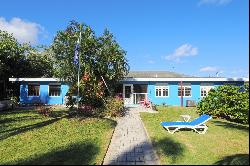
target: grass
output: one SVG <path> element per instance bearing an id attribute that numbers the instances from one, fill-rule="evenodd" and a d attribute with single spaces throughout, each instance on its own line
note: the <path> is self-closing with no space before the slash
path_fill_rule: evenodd
<path id="1" fill-rule="evenodd" d="M 142 112 L 141 117 L 148 132 L 152 141 L 153 145 L 159 156 L 162 164 L 184 164 L 188 165 L 192 164 L 197 165 L 197 164 L 210 165 L 214 164 L 217 165 L 228 165 L 233 164 L 237 165 L 242 164 L 244 165 L 249 164 L 249 126 L 235 123 L 220 119 L 212 119 L 205 123 L 209 127 L 205 135 L 201 135 L 196 133 L 191 130 L 187 131 L 180 131 L 173 134 L 168 133 L 160 124 L 160 122 L 165 121 L 184 121 L 179 115 L 186 114 L 191 115 L 191 120 L 199 116 L 196 112 L 196 108 L 167 107 L 158 106 L 159 114 L 153 114 Z"/>
<path id="2" fill-rule="evenodd" d="M 0 113 L 0 165 L 10 165 L 14 164 L 29 165 L 41 165 L 45 164 L 47 165 L 51 164 L 56 165 L 62 164 L 81 165 L 101 164 L 105 154 L 115 126 L 117 124 L 113 121 L 108 119 L 86 118 L 76 118 L 68 116 L 67 109 L 58 109 L 53 112 L 53 117 L 46 117 L 39 114 L 34 110 L 26 110 L 6 111 Z"/>

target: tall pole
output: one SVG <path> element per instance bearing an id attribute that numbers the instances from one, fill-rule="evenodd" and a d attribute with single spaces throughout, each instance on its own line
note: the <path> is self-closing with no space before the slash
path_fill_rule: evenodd
<path id="1" fill-rule="evenodd" d="M 182 81 L 180 82 L 181 86 L 181 107 L 183 107 L 183 92 Z"/>
<path id="2" fill-rule="evenodd" d="M 79 88 L 80 84 L 79 81 L 80 67 L 80 51 L 81 39 L 81 35 L 82 27 L 80 24 L 80 29 L 79 40 L 78 38 L 79 42 L 79 50 L 78 55 L 79 53 L 79 57 L 78 61 L 79 59 L 78 66 L 78 84 L 77 99 L 77 111 L 79 108 Z"/>

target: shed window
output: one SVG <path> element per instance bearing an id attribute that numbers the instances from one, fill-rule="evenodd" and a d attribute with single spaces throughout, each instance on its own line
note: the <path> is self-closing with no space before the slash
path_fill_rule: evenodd
<path id="1" fill-rule="evenodd" d="M 182 85 L 182 96 L 185 97 L 191 97 L 191 84 L 185 83 Z M 179 83 L 178 88 L 178 95 L 180 98 L 181 94 L 181 86 Z"/>
<path id="2" fill-rule="evenodd" d="M 29 84 L 28 85 L 28 96 L 39 96 L 40 94 L 40 87 L 39 83 L 31 83 Z"/>
<path id="3" fill-rule="evenodd" d="M 61 90 L 61 85 L 59 84 L 50 84 L 49 87 L 49 96 L 60 96 Z"/>
<path id="4" fill-rule="evenodd" d="M 156 84 L 155 90 L 156 94 L 154 95 L 157 97 L 168 97 L 169 95 L 169 89 L 168 84 L 162 85 L 158 84 L 157 86 Z"/>
<path id="5" fill-rule="evenodd" d="M 213 88 L 213 84 L 211 83 L 201 83 L 200 91 L 201 97 L 203 97 L 207 96 L 209 91 Z"/>

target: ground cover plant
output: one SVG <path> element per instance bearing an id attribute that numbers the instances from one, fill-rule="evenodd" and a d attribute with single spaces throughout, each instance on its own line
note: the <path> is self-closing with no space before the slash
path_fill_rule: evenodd
<path id="1" fill-rule="evenodd" d="M 105 154 L 115 126 L 117 124 L 113 121 L 108 119 L 94 118 L 89 118 L 69 116 L 69 112 L 64 108 L 56 109 L 50 112 L 49 116 L 41 114 L 36 110 L 25 110 L 5 111 L 0 113 L 0 124 L 1 122 L 0 131 L 0 164 L 44 164 L 71 164 L 78 165 L 101 164 Z"/>
<path id="2" fill-rule="evenodd" d="M 158 113 L 153 114 L 147 113 L 140 113 L 141 117 L 148 132 L 152 141 L 154 149 L 156 150 L 160 158 L 162 164 L 210 164 L 208 165 L 215 164 L 227 164 L 225 165 L 234 164 L 238 165 L 241 164 L 249 164 L 249 125 L 245 125 L 233 122 L 228 121 L 224 119 L 214 118 L 205 123 L 209 128 L 205 135 L 201 135 L 189 130 L 185 131 L 180 131 L 173 134 L 168 133 L 160 124 L 160 122 L 165 121 L 183 121 L 183 119 L 179 116 L 185 114 L 191 115 L 191 120 L 199 116 L 197 112 L 196 108 L 168 107 L 158 106 Z"/>

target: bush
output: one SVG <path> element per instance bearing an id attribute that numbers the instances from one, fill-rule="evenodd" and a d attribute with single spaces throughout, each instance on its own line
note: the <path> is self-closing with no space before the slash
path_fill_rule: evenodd
<path id="1" fill-rule="evenodd" d="M 78 109 L 74 108 L 75 100 L 72 98 L 68 98 L 68 104 L 65 104 L 71 107 L 70 108 L 70 115 L 73 116 L 95 117 L 118 117 L 123 116 L 125 112 L 124 106 L 123 99 L 118 97 L 108 97 L 105 101 L 105 99 L 102 100 L 102 104 L 97 104 L 100 106 L 89 104 L 84 104 L 80 103 Z"/>
<path id="2" fill-rule="evenodd" d="M 105 109 L 102 107 L 95 108 L 95 107 L 88 105 L 80 105 L 78 109 L 79 110 L 75 109 L 75 114 L 77 114 L 77 116 L 92 117 L 104 117 L 104 114 L 103 113 Z"/>
<path id="3" fill-rule="evenodd" d="M 10 99 L 13 103 L 13 107 L 18 106 L 20 103 L 18 97 L 14 96 L 15 97 L 11 97 Z"/>
<path id="4" fill-rule="evenodd" d="M 44 116 L 50 116 L 53 110 L 53 108 L 48 106 L 42 105 L 38 106 L 37 105 L 36 109 L 38 113 Z"/>
<path id="5" fill-rule="evenodd" d="M 125 111 L 124 107 L 124 103 L 122 99 L 118 97 L 111 97 L 107 99 L 104 105 L 105 109 L 105 116 L 114 117 L 119 117 L 124 115 Z"/>
<path id="6" fill-rule="evenodd" d="M 247 84 L 241 87 L 240 86 L 228 85 L 220 86 L 216 88 L 209 91 L 208 96 L 207 96 L 200 101 L 197 106 L 199 114 L 208 114 L 216 117 L 220 117 L 242 123 L 248 123 L 249 121 L 249 85 Z"/>
<path id="7" fill-rule="evenodd" d="M 77 102 L 76 98 L 75 98 L 71 95 L 70 95 L 66 97 L 66 106 L 68 109 L 68 106 L 71 110 Z"/>

